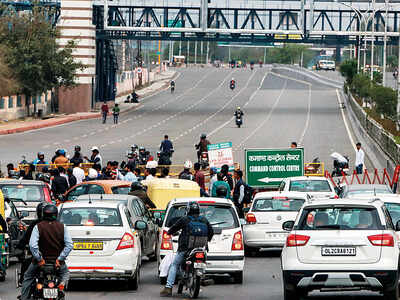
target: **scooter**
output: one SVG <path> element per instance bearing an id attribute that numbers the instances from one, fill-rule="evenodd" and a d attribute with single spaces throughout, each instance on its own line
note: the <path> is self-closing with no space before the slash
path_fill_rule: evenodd
<path id="1" fill-rule="evenodd" d="M 236 117 L 236 124 L 238 127 L 239 129 L 241 127 L 242 123 L 242 117 Z"/>
<path id="2" fill-rule="evenodd" d="M 344 156 L 336 152 L 335 152 L 330 155 L 333 160 L 333 170 L 331 174 L 332 177 L 337 176 L 348 175 L 349 173 L 349 164 L 350 160 L 348 156 Z"/>

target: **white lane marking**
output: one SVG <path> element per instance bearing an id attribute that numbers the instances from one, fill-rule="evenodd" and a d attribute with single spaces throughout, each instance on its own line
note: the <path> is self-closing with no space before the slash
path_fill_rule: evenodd
<path id="1" fill-rule="evenodd" d="M 299 140 L 299 143 L 300 145 L 303 144 L 303 141 L 306 134 L 307 130 L 308 129 L 311 117 L 311 106 L 312 94 L 311 85 L 309 85 L 309 92 L 308 107 L 306 123 L 305 124 L 304 129 Z"/>
<path id="2" fill-rule="evenodd" d="M 193 131 L 196 127 L 201 126 L 205 124 L 211 119 L 222 111 L 230 104 L 234 101 L 234 99 L 240 95 L 248 86 L 252 79 L 255 75 L 258 72 L 256 71 L 250 76 L 244 87 L 242 87 L 238 93 L 237 93 L 219 109 L 208 117 L 198 124 L 194 126 L 188 130 L 189 132 Z M 178 135 L 175 139 L 172 139 L 170 140 L 174 142 L 181 138 Z M 183 134 L 186 135 L 186 134 L 187 133 Z"/>
<path id="3" fill-rule="evenodd" d="M 267 71 L 261 81 L 259 86 L 257 88 L 252 94 L 249 99 L 243 106 L 244 108 L 250 103 L 262 86 L 263 83 L 269 72 Z M 218 127 L 209 133 L 208 132 L 208 136 L 212 136 L 213 135 L 226 126 L 233 121 L 235 117 L 233 115 L 229 120 Z"/>
<path id="4" fill-rule="evenodd" d="M 273 112 L 277 106 L 286 88 L 288 80 L 286 80 L 284 86 L 283 86 L 279 95 L 276 100 L 267 116 L 251 133 L 244 139 L 242 141 L 235 149 L 235 151 L 239 151 L 245 143 L 248 140 L 261 128 L 265 125 L 266 121 L 267 123 L 271 117 Z"/>
<path id="5" fill-rule="evenodd" d="M 351 143 L 355 151 L 356 151 L 356 148 L 354 140 L 352 136 L 350 128 L 346 119 L 346 118 L 343 107 L 342 109 L 341 107 L 341 103 L 342 103 L 340 99 L 341 99 L 338 89 L 336 89 L 337 98 L 339 106 L 339 108 L 341 111 L 342 116 L 345 126 L 347 132 Z"/>

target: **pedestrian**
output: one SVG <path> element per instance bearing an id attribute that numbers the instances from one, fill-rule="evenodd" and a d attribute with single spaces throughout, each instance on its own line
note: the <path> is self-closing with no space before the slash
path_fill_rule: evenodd
<path id="1" fill-rule="evenodd" d="M 138 98 L 139 98 L 138 94 L 134 91 L 131 93 L 132 99 L 132 103 L 139 103 Z"/>
<path id="2" fill-rule="evenodd" d="M 143 180 L 144 180 L 144 178 L 141 174 L 141 169 L 137 167 L 134 169 L 134 173 L 137 178 L 139 182 Z"/>
<path id="3" fill-rule="evenodd" d="M 35 170 L 35 165 L 31 164 L 29 164 L 28 171 L 28 173 L 23 176 L 23 179 L 28 180 L 33 180 L 33 173 Z M 23 170 L 24 169 L 20 170 L 23 171 Z M 22 177 L 22 174 L 21 175 Z"/>
<path id="4" fill-rule="evenodd" d="M 92 153 L 90 158 L 89 159 L 86 155 L 84 158 L 85 159 L 90 163 L 96 164 L 100 164 L 101 167 L 102 163 L 102 158 L 99 152 L 99 148 L 97 146 L 93 146 L 91 149 Z"/>
<path id="5" fill-rule="evenodd" d="M 173 150 L 173 145 L 171 141 L 170 142 L 169 137 L 166 133 L 166 135 L 164 135 L 164 139 L 161 143 L 160 148 L 159 148 L 162 154 L 163 153 L 168 154 L 168 155 L 171 154 L 171 150 Z"/>
<path id="6" fill-rule="evenodd" d="M 85 173 L 83 169 L 81 167 L 80 169 L 80 164 L 78 162 L 74 162 L 72 175 L 76 178 L 76 184 L 78 184 L 82 183 L 85 179 Z"/>
<path id="7" fill-rule="evenodd" d="M 195 164 L 194 162 L 194 167 L 195 175 L 194 173 L 195 180 L 200 187 L 204 192 L 206 192 L 205 183 L 205 178 L 204 171 L 203 173 L 200 169 L 200 163 L 196 162 Z"/>
<path id="8" fill-rule="evenodd" d="M 169 173 L 169 168 L 167 167 L 163 167 L 161 171 L 161 176 L 160 174 L 159 178 L 170 178 Z"/>
<path id="9" fill-rule="evenodd" d="M 69 182 L 68 175 L 67 175 L 64 167 L 60 166 L 58 168 L 60 175 L 61 176 L 63 177 L 67 180 L 68 184 L 68 188 L 69 186 Z"/>
<path id="10" fill-rule="evenodd" d="M 51 185 L 51 188 L 54 196 L 55 196 L 58 200 L 60 195 L 64 195 L 65 193 L 68 189 L 68 183 L 64 176 L 62 176 L 61 177 L 58 169 L 54 169 L 50 171 L 53 177 Z"/>
<path id="11" fill-rule="evenodd" d="M 72 168 L 68 168 L 67 171 L 69 186 L 71 188 L 77 184 L 77 180 L 75 176 L 73 174 L 73 170 Z"/>
<path id="12" fill-rule="evenodd" d="M 118 124 L 118 120 L 120 112 L 120 109 L 118 104 L 116 103 L 114 107 L 112 109 L 113 116 L 114 122 L 114 124 Z"/>
<path id="13" fill-rule="evenodd" d="M 361 150 L 361 144 L 359 141 L 356 145 L 356 158 L 355 162 L 356 172 L 358 174 L 362 174 L 363 170 L 365 154 L 363 150 L 362 148 Z"/>
<path id="14" fill-rule="evenodd" d="M 124 177 L 124 180 L 127 181 L 134 182 L 138 181 L 138 179 L 134 173 L 135 167 L 132 165 L 127 164 L 126 167 L 127 171 L 128 171 Z"/>
<path id="15" fill-rule="evenodd" d="M 229 199 L 230 199 L 230 191 L 231 191 L 230 187 L 228 183 L 224 181 L 224 175 L 220 172 L 218 173 L 217 174 L 217 180 L 218 181 L 214 182 L 211 193 L 212 198 L 217 196 L 217 188 L 222 185 L 223 186 L 225 186 L 227 190 L 226 198 Z"/>
<path id="16" fill-rule="evenodd" d="M 234 177 L 236 181 L 235 187 L 233 193 L 233 201 L 236 207 L 237 207 L 238 213 L 240 217 L 243 217 L 243 208 L 249 206 L 251 202 L 251 197 L 247 197 L 246 195 L 247 189 L 246 191 L 247 185 L 243 179 L 243 172 L 240 170 L 235 170 L 234 173 Z"/>
<path id="17" fill-rule="evenodd" d="M 92 168 L 89 168 L 88 170 L 88 174 L 85 179 L 87 180 L 85 181 L 89 181 L 96 180 L 98 178 L 98 174 L 96 170 Z"/>
<path id="18" fill-rule="evenodd" d="M 217 180 L 217 168 L 215 167 L 211 167 L 210 170 L 210 175 L 209 186 L 209 190 L 208 188 L 209 194 L 212 190 L 213 185 Z"/>
<path id="19" fill-rule="evenodd" d="M 97 164 L 95 164 L 91 167 L 95 170 L 96 170 L 98 175 L 97 176 L 97 180 L 101 180 L 105 179 L 103 174 L 102 173 L 101 165 Z"/>
<path id="20" fill-rule="evenodd" d="M 148 180 L 152 180 L 156 178 L 157 169 L 156 169 L 158 165 L 157 161 L 148 161 L 146 165 L 145 173 L 145 179 Z"/>
<path id="21" fill-rule="evenodd" d="M 297 142 L 293 141 L 290 146 L 290 148 L 295 149 L 297 148 Z"/>
<path id="22" fill-rule="evenodd" d="M 230 190 L 233 190 L 233 180 L 232 176 L 229 172 L 229 166 L 225 164 L 221 166 L 221 172 L 223 175 L 223 180 L 229 184 Z"/>
<path id="23" fill-rule="evenodd" d="M 68 158 L 66 156 L 66 151 L 64 149 L 60 149 L 58 152 L 58 156 L 55 158 L 54 163 L 56 166 L 56 167 L 68 164 L 69 162 Z"/>
<path id="24" fill-rule="evenodd" d="M 106 123 L 107 115 L 109 111 L 109 108 L 106 101 L 105 100 L 101 107 L 102 117 L 102 123 L 104 124 Z"/>

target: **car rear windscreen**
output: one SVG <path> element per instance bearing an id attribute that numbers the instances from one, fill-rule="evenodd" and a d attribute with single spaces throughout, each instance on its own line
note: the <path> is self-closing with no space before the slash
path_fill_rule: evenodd
<path id="1" fill-rule="evenodd" d="M 239 226 L 238 220 L 233 207 L 229 206 L 221 205 L 206 205 L 200 204 L 200 215 L 206 218 L 212 226 L 214 228 L 222 229 L 226 229 L 235 228 Z M 165 225 L 166 227 L 170 227 L 178 221 L 182 217 L 186 215 L 186 205 L 181 205 L 179 206 L 172 206 L 168 212 L 168 213 Z"/>
<path id="2" fill-rule="evenodd" d="M 388 189 L 383 189 L 379 188 L 381 189 L 362 190 L 357 190 L 349 191 L 347 194 L 348 197 L 352 197 L 360 195 L 368 195 L 385 194 L 392 194 L 392 191 Z"/>
<path id="3" fill-rule="evenodd" d="M 122 194 L 127 195 L 130 191 L 130 186 L 115 186 L 117 187 L 112 187 L 111 189 L 113 194 Z"/>
<path id="4" fill-rule="evenodd" d="M 304 199 L 289 198 L 283 197 L 277 197 L 275 198 L 256 199 L 254 204 L 253 205 L 252 211 L 256 212 L 269 211 L 273 212 L 274 211 L 299 211 L 302 206 L 304 202 Z"/>
<path id="5" fill-rule="evenodd" d="M 34 202 L 45 201 L 43 190 L 43 186 L 37 185 L 2 185 L 1 188 L 1 192 L 2 190 L 4 196 L 12 199 L 16 199 L 17 202 L 19 198 L 27 202 Z"/>
<path id="6" fill-rule="evenodd" d="M 61 210 L 60 215 L 60 222 L 61 222 L 68 226 L 122 226 L 121 217 L 118 210 L 113 208 L 66 208 Z"/>
<path id="7" fill-rule="evenodd" d="M 379 219 L 377 211 L 374 207 L 334 207 L 330 206 L 328 207 L 307 208 L 303 210 L 297 230 L 375 230 L 382 230 L 384 228 Z"/>
<path id="8" fill-rule="evenodd" d="M 294 180 L 296 181 L 291 181 L 290 184 L 289 191 L 304 192 L 331 192 L 331 189 L 329 184 L 327 180 Z"/>

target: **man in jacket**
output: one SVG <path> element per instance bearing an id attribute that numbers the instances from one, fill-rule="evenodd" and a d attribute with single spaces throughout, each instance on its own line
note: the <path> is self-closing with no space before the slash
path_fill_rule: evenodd
<path id="1" fill-rule="evenodd" d="M 29 300 L 31 287 L 35 280 L 35 276 L 39 267 L 43 266 L 46 262 L 48 263 L 52 262 L 59 270 L 60 281 L 59 290 L 63 290 L 69 278 L 69 273 L 65 261 L 67 257 L 73 248 L 73 243 L 66 226 L 63 224 L 57 221 L 58 211 L 56 206 L 52 204 L 47 204 L 43 209 L 43 220 L 34 227 L 32 233 L 29 244 L 33 258 L 32 262 L 24 276 L 22 287 L 21 300 Z"/>
<path id="2" fill-rule="evenodd" d="M 142 184 L 138 181 L 136 181 L 131 184 L 131 189 L 129 193 L 127 194 L 134 196 L 135 196 L 142 200 L 143 203 L 149 208 L 156 208 L 156 207 L 152 201 L 150 199 L 147 194 L 145 189 Z"/>
<path id="3" fill-rule="evenodd" d="M 182 230 L 178 240 L 178 250 L 175 257 L 174 261 L 170 267 L 167 280 L 167 283 L 165 287 L 160 293 L 160 297 L 168 297 L 172 296 L 172 288 L 175 281 L 176 275 L 179 268 L 185 258 L 185 255 L 189 249 L 189 224 L 191 220 L 190 217 L 198 218 L 197 220 L 206 224 L 208 229 L 208 242 L 211 241 L 214 234 L 213 228 L 205 217 L 200 217 L 200 207 L 198 203 L 193 201 L 188 204 L 187 215 L 181 218 L 173 225 L 172 225 L 168 231 L 168 235 L 172 235 L 181 230 Z"/>
<path id="4" fill-rule="evenodd" d="M 54 169 L 53 171 L 52 169 L 52 174 L 54 177 L 52 181 L 51 188 L 54 196 L 55 194 L 56 198 L 57 196 L 62 195 L 67 191 L 69 186 L 67 181 L 65 177 L 61 176 L 58 169 Z"/>

